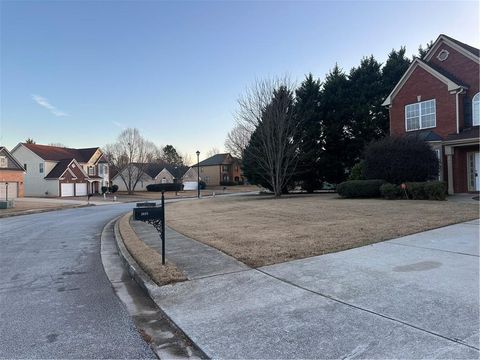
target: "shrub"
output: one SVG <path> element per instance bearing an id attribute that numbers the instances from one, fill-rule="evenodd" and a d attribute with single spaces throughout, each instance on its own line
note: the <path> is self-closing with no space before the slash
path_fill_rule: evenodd
<path id="1" fill-rule="evenodd" d="M 380 186 L 380 192 L 382 196 L 386 199 L 392 200 L 401 198 L 402 196 L 402 190 L 400 186 L 389 183 L 386 183 Z"/>
<path id="2" fill-rule="evenodd" d="M 380 186 L 385 183 L 385 180 L 372 179 L 370 180 L 352 180 L 341 183 L 337 185 L 337 191 L 339 195 L 345 198 L 350 198 L 363 197 L 367 198 L 372 197 L 380 197 Z"/>
<path id="3" fill-rule="evenodd" d="M 102 186 L 101 189 L 101 193 L 104 194 L 109 190 L 109 187 L 105 186 Z"/>
<path id="4" fill-rule="evenodd" d="M 421 182 L 436 179 L 439 169 L 439 163 L 436 154 L 426 142 L 416 137 L 405 137 L 387 137 L 378 141 L 370 143 L 365 149 L 364 174 L 367 179 L 384 179 L 388 182 L 395 184 L 407 182 Z"/>
<path id="5" fill-rule="evenodd" d="M 179 183 L 160 183 L 158 184 L 151 184 L 146 186 L 147 191 L 152 192 L 159 192 L 166 191 L 164 192 L 173 191 L 182 191 L 183 189 L 183 184 Z"/>
<path id="6" fill-rule="evenodd" d="M 111 186 L 110 191 L 112 193 L 116 193 L 118 190 L 118 185 L 115 184 Z"/>
<path id="7" fill-rule="evenodd" d="M 233 186 L 237 185 L 237 183 L 232 181 L 221 181 L 220 184 L 222 186 Z"/>
<path id="8" fill-rule="evenodd" d="M 207 182 L 200 180 L 199 185 L 200 189 L 202 190 L 206 188 L 206 183 Z"/>
<path id="9" fill-rule="evenodd" d="M 446 199 L 447 191 L 447 186 L 445 182 L 439 181 L 433 181 L 425 183 L 425 193 L 429 201 L 430 200 L 444 200 Z"/>
<path id="10" fill-rule="evenodd" d="M 363 180 L 365 179 L 364 174 L 364 169 L 365 165 L 363 160 L 354 165 L 349 176 L 348 180 Z"/>
<path id="11" fill-rule="evenodd" d="M 407 193 L 410 199 L 417 200 L 422 200 L 427 198 L 425 192 L 425 182 L 408 182 L 407 184 L 406 182 L 406 187 Z"/>

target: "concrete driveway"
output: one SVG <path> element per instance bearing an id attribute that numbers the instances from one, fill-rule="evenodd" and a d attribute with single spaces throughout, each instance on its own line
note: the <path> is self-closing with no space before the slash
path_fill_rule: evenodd
<path id="1" fill-rule="evenodd" d="M 479 358 L 479 221 L 470 222 L 346 251 L 256 269 L 250 269 L 200 278 L 186 282 L 158 288 L 154 299 L 162 308 L 204 352 L 213 358 L 464 358 Z"/>

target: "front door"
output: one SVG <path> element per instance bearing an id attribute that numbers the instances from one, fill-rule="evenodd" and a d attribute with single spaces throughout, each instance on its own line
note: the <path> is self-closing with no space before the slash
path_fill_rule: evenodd
<path id="1" fill-rule="evenodd" d="M 480 191 L 480 152 L 476 152 L 474 155 L 474 164 L 475 170 L 474 174 L 475 178 L 475 189 L 476 191 Z"/>

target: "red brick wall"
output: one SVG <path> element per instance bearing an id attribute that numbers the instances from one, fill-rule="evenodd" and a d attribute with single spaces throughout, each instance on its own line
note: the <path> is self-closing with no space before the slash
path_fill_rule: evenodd
<path id="1" fill-rule="evenodd" d="M 459 96 L 459 107 L 460 131 L 463 127 L 464 111 L 463 112 L 464 107 L 463 102 L 465 97 L 471 100 L 475 94 L 479 92 L 480 84 L 480 67 L 477 63 L 445 44 L 442 44 L 436 51 L 428 63 L 430 63 L 435 66 L 442 69 L 469 87 L 465 94 Z M 438 60 L 437 57 L 438 53 L 444 49 L 450 53 L 449 54 L 448 58 L 443 61 Z"/>
<path id="2" fill-rule="evenodd" d="M 468 85 L 469 89 L 468 92 L 470 97 L 479 92 L 479 79 L 480 75 L 479 64 L 461 54 L 452 48 L 445 44 L 442 44 L 434 54 L 432 58 L 428 62 L 435 66 L 443 69 L 454 76 L 454 78 L 459 80 L 464 84 Z M 450 53 L 448 57 L 444 62 L 437 59 L 437 54 L 444 49 Z"/>
<path id="3" fill-rule="evenodd" d="M 24 175 L 23 171 L 7 170 L 1 170 L 0 173 L 0 182 L 18 182 L 18 194 L 17 192 L 18 197 L 23 197 L 24 195 Z"/>
<path id="4" fill-rule="evenodd" d="M 402 135 L 406 133 L 405 124 L 405 105 L 418 102 L 416 97 L 421 95 L 421 102 L 432 99 L 436 99 L 436 128 L 432 128 L 437 134 L 443 137 L 456 132 L 456 102 L 455 95 L 449 94 L 446 83 L 445 84 L 420 67 L 417 67 L 403 86 L 393 99 L 390 110 L 390 135 Z"/>

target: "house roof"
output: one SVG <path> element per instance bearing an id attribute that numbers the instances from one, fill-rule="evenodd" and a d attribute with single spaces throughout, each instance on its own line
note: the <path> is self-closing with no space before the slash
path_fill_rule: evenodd
<path id="1" fill-rule="evenodd" d="M 416 137 L 424 141 L 441 141 L 444 139 L 439 135 L 431 130 L 421 130 L 419 131 L 415 131 L 406 133 L 407 138 L 408 137 Z"/>
<path id="2" fill-rule="evenodd" d="M 221 154 L 217 154 L 200 162 L 198 166 L 207 166 L 222 165 L 231 164 L 234 159 L 229 153 L 223 153 Z"/>
<path id="3" fill-rule="evenodd" d="M 45 160 L 58 161 L 66 159 L 75 159 L 79 162 L 88 162 L 95 153 L 99 148 L 98 147 L 90 148 L 72 149 L 74 148 L 66 148 L 55 146 L 44 145 L 23 143 L 22 144 L 40 157 Z"/>
<path id="4" fill-rule="evenodd" d="M 12 154 L 8 151 L 6 147 L 2 146 L 0 146 L 0 154 L 2 154 L 8 157 L 15 166 L 15 168 L 11 169 L 13 168 L 9 167 L 8 170 L 18 170 L 25 171 L 24 167 L 20 164 Z"/>
<path id="5" fill-rule="evenodd" d="M 61 177 L 67 170 L 72 171 L 68 169 L 70 165 L 73 161 L 76 164 L 78 169 L 83 173 L 85 177 L 87 177 L 91 179 L 96 178 L 100 178 L 97 176 L 88 176 L 80 165 L 79 165 L 77 160 L 73 158 L 69 158 L 71 159 L 64 159 L 60 160 L 52 170 L 45 177 L 45 179 L 57 179 Z"/>
<path id="6" fill-rule="evenodd" d="M 155 163 L 131 163 L 131 165 L 139 167 L 141 166 L 145 166 L 144 172 L 153 179 L 162 171 L 165 169 L 173 176 L 177 178 L 181 178 L 188 169 L 188 167 L 180 165 L 181 166 L 177 166 L 164 162 L 157 162 Z M 119 172 L 114 169 L 112 169 L 110 173 L 112 179 L 118 176 Z"/>
<path id="7" fill-rule="evenodd" d="M 423 59 L 427 61 L 431 59 L 438 49 L 442 42 L 446 43 L 447 45 L 458 51 L 478 63 L 480 58 L 480 51 L 479 49 L 459 41 L 455 39 L 444 34 L 440 34 L 430 49 L 425 55 Z"/>
<path id="8" fill-rule="evenodd" d="M 465 85 L 461 84 L 450 76 L 444 72 L 442 73 L 432 66 L 419 58 L 415 58 L 405 73 L 388 96 L 387 97 L 382 104 L 382 106 L 386 106 L 391 105 L 392 100 L 405 83 L 410 77 L 413 73 L 416 68 L 420 67 L 426 71 L 430 74 L 446 84 L 448 91 L 467 88 Z"/>
<path id="9" fill-rule="evenodd" d="M 471 139 L 479 141 L 479 137 L 480 133 L 479 130 L 479 126 L 473 126 L 475 127 L 471 127 L 463 129 L 460 133 L 456 134 L 452 134 L 448 135 L 444 142 L 448 142 L 451 141 L 453 142 L 461 140 L 466 140 Z"/>

